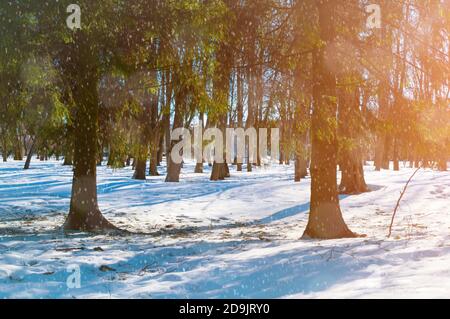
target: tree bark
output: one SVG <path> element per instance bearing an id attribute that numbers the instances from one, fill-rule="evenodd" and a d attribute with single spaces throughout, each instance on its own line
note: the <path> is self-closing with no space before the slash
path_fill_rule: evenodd
<path id="1" fill-rule="evenodd" d="M 146 180 L 146 159 L 137 159 L 137 161 L 134 172 L 133 179 L 140 180 Z"/>
<path id="2" fill-rule="evenodd" d="M 217 52 L 218 66 L 219 66 L 217 72 L 218 76 L 214 81 L 213 88 L 214 86 L 214 99 L 217 104 L 221 106 L 224 110 L 228 110 L 228 102 L 230 87 L 230 76 L 231 70 L 230 65 L 231 61 L 230 50 L 225 44 L 221 44 Z M 223 159 L 223 163 L 218 163 L 214 160 L 210 179 L 211 181 L 224 180 L 225 178 L 230 176 L 228 165 L 226 161 L 227 149 L 219 150 L 215 149 L 215 153 L 222 152 Z M 228 122 L 227 111 L 222 111 L 219 116 L 217 126 L 222 131 L 223 145 L 225 147 L 226 132 L 227 122 Z"/>
<path id="3" fill-rule="evenodd" d="M 176 144 L 180 140 L 175 140 L 171 141 L 170 136 L 170 125 L 166 131 L 166 137 L 168 145 L 169 145 L 167 155 L 167 173 L 166 177 L 165 182 L 179 182 L 179 177 L 181 172 L 181 168 L 182 164 L 174 162 L 171 155 L 172 149 Z M 181 112 L 183 108 L 182 104 L 184 103 L 184 95 L 178 95 L 175 100 L 175 111 L 173 128 L 179 128 L 183 127 L 183 121 Z"/>
<path id="4" fill-rule="evenodd" d="M 217 163 L 215 160 L 212 167 L 212 170 L 210 180 L 213 181 L 224 180 L 225 178 L 225 170 L 224 165 L 227 165 L 224 163 Z"/>
<path id="5" fill-rule="evenodd" d="M 140 143 L 139 147 L 138 148 L 138 154 L 136 154 L 136 164 L 134 168 L 135 169 L 133 177 L 133 179 L 142 180 L 146 180 L 146 165 L 147 163 L 148 151 L 146 134 L 147 133 L 143 131 L 145 130 L 139 129 L 139 133 L 141 136 L 139 137 Z"/>
<path id="6" fill-rule="evenodd" d="M 62 74 L 70 87 L 75 104 L 72 121 L 74 125 L 74 164 L 70 210 L 64 225 L 64 230 L 88 231 L 115 230 L 116 228 L 102 215 L 98 206 L 96 183 L 96 169 L 97 153 L 99 104 L 97 88 L 98 82 L 98 77 L 97 73 L 98 67 L 96 54 L 82 31 L 76 31 L 74 43 L 66 45 L 68 56 L 61 57 L 62 65 Z"/>
<path id="7" fill-rule="evenodd" d="M 117 152 L 116 151 L 114 146 L 110 144 L 109 151 L 107 165 L 107 166 L 115 168 L 121 168 L 125 167 L 125 163 L 123 158 L 122 155 Z"/>
<path id="8" fill-rule="evenodd" d="M 345 82 L 348 78 L 352 79 L 358 76 L 351 71 L 344 73 L 343 80 L 343 86 L 339 91 L 339 106 L 338 130 L 341 143 L 339 151 L 340 156 L 339 161 L 341 172 L 341 182 L 339 188 L 340 194 L 358 194 L 369 191 L 364 178 L 362 140 L 363 130 L 362 115 L 360 109 L 360 92 L 358 87 L 351 87 Z"/>
<path id="9" fill-rule="evenodd" d="M 73 165 L 73 161 L 71 156 L 68 154 L 66 154 L 66 156 L 64 158 L 63 166 L 69 166 Z"/>
<path id="10" fill-rule="evenodd" d="M 339 186 L 339 194 L 358 194 L 370 191 L 365 181 L 364 176 L 363 162 L 359 152 L 354 150 L 355 151 L 347 151 L 343 157 L 341 165 L 342 169 L 342 175 L 341 182 Z"/>
<path id="11" fill-rule="evenodd" d="M 199 174 L 203 173 L 203 163 L 201 162 L 197 162 L 195 168 L 195 173 Z"/>
<path id="12" fill-rule="evenodd" d="M 390 103 L 390 71 L 388 63 L 385 62 L 381 64 L 381 73 L 382 78 L 380 81 L 378 102 L 379 106 L 378 115 L 380 122 L 380 127 L 377 136 L 375 155 L 375 159 L 374 163 L 376 172 L 382 169 L 389 169 L 388 144 L 389 137 L 388 134 L 388 123 Z M 380 36 L 382 41 L 386 41 L 386 46 L 390 51 L 392 43 L 389 32 L 386 27 L 386 23 L 383 23 Z M 386 8 L 381 9 L 385 12 Z"/>
<path id="13" fill-rule="evenodd" d="M 157 166 L 161 166 L 161 163 L 163 159 L 164 149 L 164 134 L 160 134 L 159 141 L 159 143 L 157 155 Z"/>
<path id="14" fill-rule="evenodd" d="M 295 165 L 295 182 L 300 182 L 303 177 L 304 179 L 307 175 L 307 163 L 305 157 L 302 155 L 300 154 L 296 156 Z"/>
<path id="15" fill-rule="evenodd" d="M 334 19 L 335 15 L 334 11 L 335 1 L 325 0 L 317 2 L 319 14 L 319 30 L 323 46 L 316 48 L 313 53 L 313 72 L 314 80 L 313 93 L 314 107 L 312 117 L 312 150 L 311 173 L 311 194 L 309 220 L 303 238 L 332 239 L 336 238 L 355 237 L 344 222 L 340 208 L 337 187 L 336 172 L 337 166 L 337 152 L 336 129 L 335 124 L 337 107 L 335 99 L 336 93 L 336 77 L 328 68 L 325 59 L 325 53 L 329 46 L 335 39 Z"/>
<path id="16" fill-rule="evenodd" d="M 151 153 L 150 156 L 150 160 L 149 175 L 152 176 L 159 176 L 158 169 L 157 171 L 158 161 L 158 150 L 152 147 Z"/>
<path id="17" fill-rule="evenodd" d="M 1 132 L 3 136 L 2 137 L 2 156 L 3 162 L 7 162 L 8 156 L 8 145 L 6 137 L 6 131 L 5 133 L 2 129 L 2 132 Z"/>
<path id="18" fill-rule="evenodd" d="M 26 160 L 24 167 L 24 169 L 29 169 L 30 167 L 30 165 L 31 161 L 35 146 L 35 142 L 33 141 L 28 152 Z"/>
<path id="19" fill-rule="evenodd" d="M 447 171 L 447 160 L 444 158 L 438 161 L 438 170 L 441 171 Z"/>
<path id="20" fill-rule="evenodd" d="M 14 155 L 14 159 L 15 161 L 19 161 L 23 160 L 22 152 L 19 146 L 17 146 L 16 148 L 15 146 Z"/>
<path id="21" fill-rule="evenodd" d="M 399 142 L 398 138 L 394 138 L 393 155 L 393 167 L 394 171 L 398 171 L 400 170 L 399 161 Z"/>

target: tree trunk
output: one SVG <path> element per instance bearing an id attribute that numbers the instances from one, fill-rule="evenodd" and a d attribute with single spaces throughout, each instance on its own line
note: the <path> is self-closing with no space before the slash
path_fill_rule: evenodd
<path id="1" fill-rule="evenodd" d="M 7 144 L 6 135 L 2 129 L 2 135 L 5 135 L 3 136 L 2 137 L 2 156 L 3 162 L 7 162 L 8 156 L 8 148 Z"/>
<path id="2" fill-rule="evenodd" d="M 295 181 L 300 182 L 302 178 L 304 178 L 308 175 L 307 168 L 307 132 L 310 120 L 310 115 L 309 102 L 304 99 L 305 90 L 308 90 L 310 85 L 305 83 L 306 81 L 302 77 L 302 65 L 300 61 L 295 69 L 294 80 L 294 102 L 297 104 L 294 112 L 294 124 L 292 127 L 295 140 Z"/>
<path id="3" fill-rule="evenodd" d="M 152 176 L 159 176 L 159 174 L 157 169 L 158 163 L 158 150 L 156 149 L 152 149 L 151 151 L 150 158 L 151 156 L 150 160 L 149 175 Z"/>
<path id="4" fill-rule="evenodd" d="M 65 47 L 70 58 L 62 57 L 62 75 L 70 86 L 75 105 L 75 109 L 72 118 L 74 126 L 74 164 L 70 210 L 64 225 L 64 230 L 88 231 L 113 230 L 117 228 L 104 218 L 99 209 L 97 200 L 96 177 L 96 167 L 97 153 L 99 105 L 97 87 L 98 83 L 97 72 L 97 59 L 96 52 L 92 52 L 92 47 L 82 31 L 76 31 L 74 43 L 69 44 Z"/>
<path id="5" fill-rule="evenodd" d="M 251 70 L 249 68 L 247 78 L 248 76 L 248 87 L 247 110 L 248 115 L 247 113 L 246 127 L 244 128 L 248 129 L 252 127 L 254 127 L 255 105 L 254 86 L 255 85 L 254 81 L 254 77 Z M 250 144 L 249 146 L 250 139 L 246 137 L 246 148 L 245 146 L 247 157 L 247 172 L 252 172 L 252 163 L 253 159 L 250 158 Z"/>
<path id="6" fill-rule="evenodd" d="M 203 163 L 201 162 L 197 162 L 195 168 L 195 173 L 199 174 L 203 173 Z"/>
<path id="7" fill-rule="evenodd" d="M 329 239 L 351 237 L 355 237 L 344 222 L 340 208 L 337 187 L 336 172 L 337 166 L 337 152 L 336 129 L 333 124 L 335 120 L 337 108 L 336 101 L 330 98 L 336 96 L 336 77 L 328 68 L 325 59 L 325 53 L 335 38 L 335 32 L 333 22 L 335 1 L 325 0 L 317 3 L 319 14 L 319 29 L 323 46 L 315 49 L 313 55 L 313 72 L 314 80 L 313 93 L 314 107 L 312 117 L 312 134 L 311 191 L 310 210 L 308 223 L 303 238 L 310 238 Z"/>
<path id="8" fill-rule="evenodd" d="M 304 156 L 302 155 L 298 155 L 296 156 L 295 165 L 295 182 L 300 182 L 303 177 L 304 179 L 307 175 L 307 162 Z"/>
<path id="9" fill-rule="evenodd" d="M 98 167 L 102 166 L 103 158 L 103 149 L 100 149 L 100 154 L 98 156 L 97 161 L 97 165 Z M 123 160 L 122 163 L 123 165 Z"/>
<path id="10" fill-rule="evenodd" d="M 167 159 L 167 173 L 166 177 L 165 182 L 179 182 L 179 179 L 181 171 L 181 163 L 177 163 L 173 161 L 171 154 L 173 148 L 179 141 L 175 140 L 171 141 L 170 136 L 170 124 L 166 128 L 166 142 L 168 146 L 169 144 L 167 155 L 166 153 Z M 175 111 L 173 127 L 178 128 L 182 127 L 183 121 L 181 111 L 182 107 L 181 103 L 185 103 L 183 102 L 184 96 L 177 96 L 175 103 Z"/>
<path id="11" fill-rule="evenodd" d="M 167 175 L 165 181 L 166 182 L 179 182 L 179 178 L 181 171 L 181 163 L 175 163 L 172 159 L 170 155 L 169 154 L 168 162 Z"/>
<path id="12" fill-rule="evenodd" d="M 29 169 L 30 167 L 30 165 L 31 161 L 35 146 L 35 142 L 32 142 L 32 143 L 28 152 L 26 160 L 24 167 L 24 169 Z"/>
<path id="13" fill-rule="evenodd" d="M 19 147 L 16 147 L 15 150 L 14 155 L 14 159 L 15 161 L 19 161 L 23 160 L 23 158 L 22 153 Z"/>
<path id="14" fill-rule="evenodd" d="M 140 144 L 136 155 L 133 179 L 142 180 L 146 180 L 146 167 L 148 154 L 147 139 L 144 132 L 142 130 L 138 130 L 139 134 L 140 134 L 139 138 Z"/>
<path id="15" fill-rule="evenodd" d="M 384 149 L 383 154 L 382 165 L 382 169 L 389 170 L 390 168 L 390 156 L 392 144 L 392 139 L 389 133 L 389 131 L 385 136 Z"/>
<path id="16" fill-rule="evenodd" d="M 225 174 L 224 163 L 218 163 L 215 161 L 214 161 L 211 174 L 210 180 L 213 181 L 224 180 L 225 178 Z"/>
<path id="17" fill-rule="evenodd" d="M 339 159 L 341 174 L 341 182 L 339 188 L 340 194 L 358 194 L 369 191 L 364 178 L 362 139 L 363 134 L 361 127 L 363 127 L 361 110 L 360 109 L 360 92 L 358 87 L 351 88 L 345 85 L 339 91 L 338 130 L 339 136 L 341 141 L 339 151 L 340 158 Z M 348 78 L 357 78 L 358 75 L 348 71 L 342 78 L 344 84 Z"/>
<path id="18" fill-rule="evenodd" d="M 243 123 L 244 113 L 244 100 L 243 96 L 244 88 L 244 82 L 242 76 L 242 75 L 240 68 L 237 73 L 237 128 L 243 128 L 244 122 Z M 236 157 L 237 171 L 242 172 L 242 163 L 243 159 L 238 160 L 236 155 Z"/>
<path id="19" fill-rule="evenodd" d="M 146 180 L 146 160 L 145 158 L 143 159 L 137 159 L 137 161 L 134 172 L 133 179 L 140 180 Z"/>
<path id="20" fill-rule="evenodd" d="M 438 161 L 438 170 L 441 171 L 447 171 L 447 160 L 444 158 Z"/>
<path id="21" fill-rule="evenodd" d="M 282 146 L 280 146 L 280 152 L 279 161 L 279 165 L 283 165 L 284 163 L 284 147 Z"/>
<path id="22" fill-rule="evenodd" d="M 230 89 L 230 79 L 232 58 L 230 54 L 230 48 L 222 43 L 219 48 L 217 53 L 218 65 L 217 74 L 220 76 L 214 80 L 213 85 L 214 90 L 213 95 L 215 102 L 226 110 L 228 109 L 228 101 Z M 211 181 L 224 180 L 225 178 L 230 176 L 228 165 L 226 162 L 227 149 L 219 150 L 215 149 L 215 154 L 222 151 L 223 163 L 218 163 L 214 161 L 210 179 Z M 226 131 L 228 119 L 227 111 L 222 111 L 219 116 L 217 126 L 222 131 L 223 144 L 224 148 L 226 144 Z"/>
<path id="23" fill-rule="evenodd" d="M 73 151 L 72 149 L 68 149 L 65 154 L 64 157 L 63 167 L 64 166 L 69 166 L 73 165 Z"/>
<path id="24" fill-rule="evenodd" d="M 250 159 L 248 156 L 247 166 L 246 164 L 247 172 L 252 172 L 252 164 Z"/>
<path id="25" fill-rule="evenodd" d="M 370 191 L 369 190 L 365 181 L 364 177 L 364 173 L 363 162 L 361 157 L 357 151 L 348 151 L 346 155 L 343 158 L 341 166 L 342 168 L 342 173 L 341 182 L 339 188 L 339 192 L 342 194 L 358 194 Z"/>
<path id="26" fill-rule="evenodd" d="M 399 148 L 398 144 L 399 144 L 398 138 L 394 138 L 393 158 L 393 167 L 394 171 L 398 171 L 400 170 L 399 161 Z"/>
<path id="27" fill-rule="evenodd" d="M 109 148 L 109 152 L 108 157 L 107 166 L 115 168 L 123 168 L 125 167 L 125 163 L 123 158 L 122 155 L 117 152 L 116 151 L 113 145 L 111 144 Z"/>

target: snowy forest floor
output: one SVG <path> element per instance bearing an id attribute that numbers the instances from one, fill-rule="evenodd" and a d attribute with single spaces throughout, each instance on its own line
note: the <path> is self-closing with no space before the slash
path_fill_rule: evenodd
<path id="1" fill-rule="evenodd" d="M 391 239 L 386 238 L 392 213 L 401 190 L 414 170 L 403 167 L 400 172 L 389 171 L 375 172 L 373 167 L 365 166 L 366 180 L 373 192 L 352 196 L 341 196 L 341 205 L 346 222 L 354 232 L 367 234 L 367 238 L 321 241 L 300 239 L 307 222 L 309 204 L 310 178 L 293 183 L 293 166 L 279 166 L 257 169 L 252 173 L 231 171 L 231 178 L 221 182 L 210 182 L 208 166 L 203 174 L 193 174 L 194 166 L 190 163 L 186 164 L 179 184 L 164 184 L 164 168 L 160 168 L 161 177 L 148 177 L 147 181 L 133 181 L 131 168 L 113 170 L 103 166 L 98 168 L 98 191 L 100 208 L 106 217 L 117 226 L 138 234 L 119 236 L 106 235 L 64 234 L 60 228 L 68 211 L 72 170 L 55 161 L 45 162 L 33 161 L 29 171 L 22 170 L 23 162 L 0 163 L 0 298 L 324 298 L 413 298 L 450 297 L 450 173 L 421 169 L 410 184 L 399 209 Z M 81 288 L 68 288 L 66 281 L 73 265 L 80 267 Z"/>

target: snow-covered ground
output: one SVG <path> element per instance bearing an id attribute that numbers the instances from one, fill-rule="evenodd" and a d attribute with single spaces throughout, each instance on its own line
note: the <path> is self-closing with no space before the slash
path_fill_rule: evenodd
<path id="1" fill-rule="evenodd" d="M 141 181 L 131 180 L 131 169 L 113 170 L 100 166 L 98 173 L 99 205 L 106 217 L 115 224 L 137 234 L 122 236 L 74 234 L 66 235 L 59 229 L 68 210 L 71 184 L 71 169 L 56 161 L 44 162 L 34 161 L 30 170 L 22 171 L 23 162 L 0 163 L 0 298 L 259 298 L 349 298 L 450 297 L 450 173 L 421 170 L 412 181 L 398 211 L 392 238 L 386 238 L 393 209 L 401 191 L 413 170 L 405 167 L 399 172 L 388 171 L 374 172 L 372 167 L 366 167 L 366 180 L 373 191 L 362 195 L 341 197 L 341 206 L 348 225 L 355 232 L 367 234 L 367 238 L 323 241 L 299 240 L 306 225 L 309 205 L 310 179 L 293 183 L 293 167 L 277 165 L 249 173 L 232 172 L 232 177 L 226 181 L 210 183 L 208 167 L 204 174 L 193 174 L 193 165 L 186 164 L 180 184 L 165 184 L 163 176 Z M 68 288 L 67 280 L 79 266 L 81 288 Z"/>

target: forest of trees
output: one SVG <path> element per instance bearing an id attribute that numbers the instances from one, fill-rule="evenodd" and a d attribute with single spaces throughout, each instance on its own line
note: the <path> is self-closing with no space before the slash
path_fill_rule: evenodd
<path id="1" fill-rule="evenodd" d="M 33 156 L 43 161 L 53 157 L 64 160 L 63 165 L 74 165 L 70 211 L 64 226 L 66 230 L 98 231 L 117 230 L 100 212 L 97 200 L 96 170 L 98 165 L 107 165 L 116 169 L 132 166 L 135 172 L 130 178 L 145 180 L 147 176 L 156 176 L 161 165 L 167 161 L 166 182 L 178 182 L 184 166 L 171 160 L 171 150 L 178 141 L 170 139 L 171 129 L 190 128 L 201 122 L 204 128 L 280 128 L 279 158 L 271 158 L 281 164 L 295 163 L 295 183 L 311 176 L 311 205 L 308 225 L 303 237 L 327 239 L 358 236 L 347 227 L 341 213 L 338 195 L 368 192 L 362 165 L 373 160 L 375 170 L 390 169 L 399 170 L 401 160 L 411 166 L 446 170 L 450 154 L 450 0 L 240 0 L 77 0 L 81 13 L 81 28 L 70 29 L 67 24 L 69 1 L 8 0 L 0 2 L 0 150 L 3 161 L 25 160 L 24 169 L 29 169 Z M 212 165 L 211 180 L 219 182 L 230 175 L 229 165 L 251 172 L 254 167 L 263 165 L 263 159 L 216 163 L 213 158 L 205 158 L 195 166 L 195 173 L 203 173 L 204 165 Z M 368 21 L 376 11 L 366 10 L 371 3 L 379 6 L 381 19 L 379 27 L 371 27 Z M 337 184 L 337 170 L 342 172 L 341 182 Z"/>

